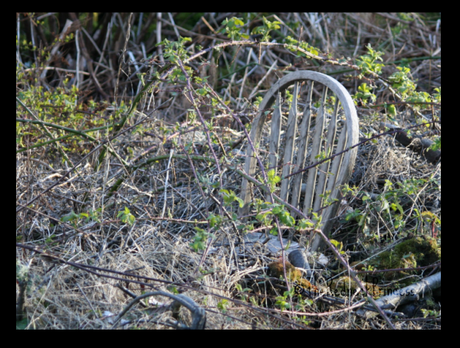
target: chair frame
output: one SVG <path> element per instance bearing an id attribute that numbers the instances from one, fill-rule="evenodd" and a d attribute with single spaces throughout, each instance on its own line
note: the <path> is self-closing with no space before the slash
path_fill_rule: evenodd
<path id="1" fill-rule="evenodd" d="M 275 104 L 271 119 L 270 153 L 269 158 L 270 168 L 277 168 L 278 164 L 277 156 L 279 149 L 281 121 L 281 95 L 289 86 L 294 85 L 293 99 L 289 113 L 285 138 L 280 199 L 287 202 L 291 190 L 290 204 L 297 207 L 299 203 L 303 175 L 295 175 L 291 184 L 289 179 L 282 179 L 287 176 L 305 167 L 305 163 L 312 116 L 312 99 L 313 85 L 319 83 L 328 88 L 323 88 L 320 106 L 317 114 L 310 157 L 309 166 L 319 161 L 315 158 L 322 150 L 334 154 L 350 149 L 326 162 L 309 169 L 306 185 L 303 212 L 310 216 L 311 211 L 321 211 L 322 221 L 321 228 L 324 234 L 328 235 L 333 223 L 332 219 L 335 215 L 339 206 L 338 201 L 324 208 L 320 194 L 330 190 L 330 198 L 341 200 L 341 194 L 340 187 L 349 181 L 354 167 L 358 148 L 349 149 L 358 142 L 359 134 L 359 122 L 353 100 L 345 87 L 332 77 L 318 72 L 308 71 L 297 71 L 284 76 L 273 85 L 266 94 L 259 106 L 259 112 L 252 124 L 250 135 L 251 140 L 256 150 L 260 142 L 263 128 L 271 107 Z M 303 113 L 296 157 L 296 163 L 292 163 L 294 153 L 295 137 L 297 130 L 297 101 L 298 89 L 301 82 L 307 82 L 308 88 L 306 106 Z M 325 120 L 325 107 L 324 102 L 329 90 L 333 92 L 337 99 L 328 127 L 326 139 L 320 138 L 324 132 Z M 241 197 L 244 202 L 244 207 L 239 210 L 240 216 L 247 215 L 249 211 L 249 202 L 251 201 L 250 184 L 247 179 L 243 178 L 241 190 Z M 253 176 L 256 169 L 256 158 L 253 154 L 253 150 L 249 143 L 246 152 L 246 161 L 243 169 L 248 175 Z M 338 101 L 342 107 L 346 121 L 339 137 L 337 146 L 333 146 L 336 141 Z M 314 239 L 311 247 L 312 251 L 318 249 L 323 242 L 318 234 Z M 332 177 L 325 173 L 333 173 Z"/>

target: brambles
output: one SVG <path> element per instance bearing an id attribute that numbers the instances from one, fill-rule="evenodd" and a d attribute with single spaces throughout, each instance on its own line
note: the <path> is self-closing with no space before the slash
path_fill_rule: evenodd
<path id="1" fill-rule="evenodd" d="M 296 314 L 270 316 L 261 298 L 264 289 L 235 286 L 247 276 L 265 277 L 260 269 L 278 256 L 243 241 L 245 234 L 264 231 L 279 235 L 290 229 L 296 242 L 309 235 L 317 222 L 299 218 L 290 207 L 268 197 L 277 192 L 280 178 L 267 167 L 259 178 L 249 178 L 255 187 L 250 214 L 244 220 L 236 213 L 242 204 L 239 192 L 248 133 L 259 102 L 274 82 L 291 70 L 314 70 L 335 76 L 351 93 L 358 107 L 362 137 L 355 172 L 339 208 L 342 212 L 333 231 L 336 248 L 346 257 L 368 254 L 410 235 L 429 235 L 441 244 L 440 168 L 394 142 L 392 134 L 376 136 L 386 130 L 380 123 L 390 123 L 405 129 L 412 126 L 411 136 L 432 139 L 434 149 L 441 149 L 440 133 L 435 129 L 440 120 L 440 18 L 419 14 L 396 15 L 392 14 L 309 14 L 231 13 L 222 18 L 217 14 L 198 14 L 194 23 L 186 14 L 112 13 L 30 13 L 17 15 L 17 55 L 16 68 L 17 102 L 16 138 L 17 150 L 17 241 L 27 246 L 45 247 L 69 261 L 110 270 L 95 274 L 83 269 L 48 262 L 28 249 L 17 247 L 18 264 L 27 265 L 28 279 L 25 301 L 26 328 L 107 328 L 105 311 L 119 312 L 128 298 L 117 286 L 120 282 L 136 295 L 152 287 L 186 292 L 208 311 L 208 328 L 289 328 L 310 325 L 307 320 L 297 321 Z M 310 311 L 326 312 L 330 309 L 300 298 L 291 303 L 292 294 L 280 297 L 277 308 Z M 353 316 L 337 314 L 337 318 L 321 317 L 323 327 L 370 327 Z M 165 328 L 163 319 L 133 310 L 130 327 Z M 428 323 L 407 321 L 396 324 L 406 329 Z M 24 281 L 24 271 L 18 267 L 18 281 Z M 328 153 L 321 153 L 317 160 L 328 160 Z M 68 32 L 62 32 L 67 20 L 71 21 Z M 290 89 L 284 97 L 292 100 L 293 93 Z M 242 292 L 246 303 L 236 302 Z"/>

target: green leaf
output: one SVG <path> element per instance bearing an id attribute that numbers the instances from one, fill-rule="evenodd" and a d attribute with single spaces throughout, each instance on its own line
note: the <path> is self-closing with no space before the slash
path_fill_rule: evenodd
<path id="1" fill-rule="evenodd" d="M 400 202 L 396 202 L 391 204 L 391 209 L 394 211 L 399 210 L 399 211 L 403 216 L 404 212 L 404 211 L 402 207 L 399 203 Z"/>
<path id="2" fill-rule="evenodd" d="M 208 94 L 208 90 L 205 88 L 199 88 L 201 89 L 197 89 L 196 92 L 202 96 L 204 96 Z"/>
<path id="3" fill-rule="evenodd" d="M 226 313 L 228 307 L 230 303 L 228 300 L 224 299 L 223 299 L 217 303 L 217 307 L 222 313 Z"/>
<path id="4" fill-rule="evenodd" d="M 244 23 L 240 18 L 232 17 L 234 18 L 234 22 L 236 25 L 243 26 L 244 24 Z"/>
<path id="5" fill-rule="evenodd" d="M 312 221 L 305 219 L 301 219 L 298 224 L 298 228 L 303 229 L 310 228 L 314 226 L 314 223 Z"/>
<path id="6" fill-rule="evenodd" d="M 396 109 L 394 105 L 392 104 L 388 106 L 388 114 L 392 116 L 396 116 Z"/>
<path id="7" fill-rule="evenodd" d="M 211 227 L 216 227 L 220 226 L 223 220 L 221 216 L 217 215 L 215 215 L 211 213 L 209 217 L 208 218 L 209 222 Z"/>
<path id="8" fill-rule="evenodd" d="M 135 218 L 134 215 L 132 215 L 129 209 L 130 208 L 125 207 L 124 211 L 119 211 L 117 215 L 117 218 L 121 218 L 119 219 L 124 223 L 131 225 L 135 222 Z"/>
<path id="9" fill-rule="evenodd" d="M 291 216 L 289 212 L 285 211 L 283 211 L 277 216 L 279 217 L 281 222 L 287 226 L 291 227 L 295 225 L 295 219 Z"/>
<path id="10" fill-rule="evenodd" d="M 346 252 L 342 251 L 343 247 L 343 243 L 333 239 L 330 239 L 331 244 L 333 244 L 341 254 L 343 254 Z"/>
<path id="11" fill-rule="evenodd" d="M 64 222 L 73 221 L 78 219 L 78 215 L 72 210 L 70 213 L 62 217 L 61 216 L 61 221 Z"/>
<path id="12" fill-rule="evenodd" d="M 269 231 L 269 234 L 276 236 L 278 236 L 278 232 L 276 228 L 275 227 L 273 228 Z"/>

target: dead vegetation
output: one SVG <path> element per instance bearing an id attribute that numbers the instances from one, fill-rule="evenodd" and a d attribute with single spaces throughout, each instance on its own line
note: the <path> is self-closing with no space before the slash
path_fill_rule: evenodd
<path id="1" fill-rule="evenodd" d="M 157 291 L 186 295 L 206 311 L 206 329 L 381 329 L 441 329 L 440 295 L 421 299 L 412 317 L 390 318 L 391 324 L 376 315 L 371 320 L 355 315 L 350 307 L 360 299 L 350 290 L 340 298 L 351 302 L 335 303 L 283 295 L 287 285 L 269 274 L 267 266 L 281 256 L 260 243 L 248 243 L 244 235 L 267 230 L 252 215 L 248 221 L 236 216 L 237 202 L 226 204 L 221 189 L 239 193 L 246 144 L 245 127 L 250 125 L 258 107 L 254 104 L 271 84 L 289 71 L 309 69 L 333 75 L 354 95 L 363 82 L 374 86 L 375 100 L 357 105 L 360 122 L 360 143 L 355 170 L 331 235 L 345 253 L 345 259 L 359 271 L 386 271 L 391 265 L 382 263 L 376 255 L 393 252 L 399 243 L 421 237 L 433 246 L 428 259 L 427 250 L 407 249 L 390 277 L 376 277 L 380 289 L 392 289 L 412 283 L 440 270 L 441 169 L 440 158 L 431 163 L 413 149 L 400 145 L 393 132 L 382 136 L 387 122 L 409 132 L 411 139 L 440 140 L 441 100 L 417 107 L 398 98 L 399 92 L 386 88 L 384 82 L 401 66 L 410 67 L 410 79 L 417 84 L 417 91 L 433 95 L 441 85 L 441 31 L 439 14 L 312 14 L 288 13 L 267 15 L 268 20 L 280 22 L 280 28 L 270 34 L 279 43 L 288 35 L 319 49 L 318 59 L 308 59 L 292 53 L 284 44 L 230 42 L 222 30 L 225 18 L 241 17 L 249 30 L 264 24 L 261 14 L 197 14 L 38 13 L 17 15 L 17 102 L 16 213 L 17 319 L 22 319 L 20 328 L 50 329 L 169 328 L 180 322 L 191 327 L 194 314 L 161 294 L 141 299 L 114 325 L 116 318 L 137 295 Z M 157 47 L 160 40 L 179 41 L 179 36 L 192 38 L 175 49 L 184 49 L 190 59 L 182 66 L 191 79 L 173 79 L 175 71 L 167 58 L 167 43 Z M 382 80 L 371 74 L 362 77 L 355 64 L 358 58 L 367 54 L 367 44 L 383 53 Z M 331 279 L 345 275 L 329 249 L 323 251 L 330 261 L 317 280 L 326 289 Z M 196 91 L 207 86 L 223 102 L 218 105 Z M 298 232 L 293 241 L 303 244 L 309 236 Z"/>

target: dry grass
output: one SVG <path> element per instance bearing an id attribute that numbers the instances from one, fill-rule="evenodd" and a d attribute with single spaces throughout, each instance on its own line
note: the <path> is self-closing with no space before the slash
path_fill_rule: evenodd
<path id="1" fill-rule="evenodd" d="M 274 303 L 283 290 L 273 278 L 261 283 L 267 264 L 279 258 L 262 245 L 254 246 L 243 242 L 236 223 L 227 219 L 216 229 L 209 227 L 207 219 L 213 214 L 225 217 L 237 209 L 222 205 L 219 187 L 239 192 L 240 175 L 230 168 L 241 166 L 246 145 L 243 131 L 227 114 L 215 114 L 211 108 L 204 106 L 200 109 L 207 121 L 213 123 L 216 142 L 212 147 L 218 158 L 227 157 L 219 170 L 214 162 L 202 159 L 211 156 L 203 126 L 198 120 L 190 120 L 187 111 L 191 106 L 181 85 L 172 86 L 165 82 L 160 85 L 156 94 L 146 94 L 125 127 L 139 123 L 143 129 L 134 127 L 107 143 L 110 149 L 99 168 L 96 164 L 100 150 L 85 156 L 99 144 L 87 140 L 78 142 L 79 150 L 68 151 L 69 162 L 63 163 L 59 148 L 54 144 L 16 153 L 16 239 L 23 247 L 16 247 L 16 264 L 27 268 L 29 276 L 25 298 L 25 315 L 29 329 L 110 329 L 114 319 L 132 299 L 126 290 L 137 296 L 146 291 L 180 291 L 206 310 L 207 329 L 374 329 L 389 328 L 382 319 L 365 320 L 340 307 L 319 302 L 303 303 L 299 309 L 280 311 Z M 412 151 L 399 145 L 390 135 L 360 145 L 356 167 L 350 185 L 355 185 L 360 195 L 348 197 L 332 233 L 333 238 L 342 242 L 351 255 L 370 254 L 388 243 L 377 243 L 369 234 L 369 229 L 395 240 L 405 235 L 403 231 L 429 233 L 413 219 L 414 210 L 421 212 L 428 210 L 440 217 L 440 164 L 431 164 Z M 385 62 L 417 57 L 440 56 L 440 30 L 433 22 L 417 19 L 409 26 L 394 14 L 327 14 L 321 18 L 315 14 L 280 14 L 276 17 L 287 24 L 297 21 L 296 38 L 306 40 L 336 58 L 343 56 L 355 58 L 365 53 L 365 43 L 385 47 Z M 354 94 L 359 84 L 358 79 L 344 78 L 351 73 L 342 67 L 298 58 L 281 48 L 266 48 L 258 68 L 251 72 L 242 68 L 231 77 L 206 62 L 211 62 L 211 54 L 189 64 L 204 76 L 213 75 L 213 89 L 248 123 L 254 115 L 253 99 L 247 100 L 253 90 L 260 94 L 285 73 L 279 67 L 268 73 L 274 58 L 293 65 L 292 69 L 312 69 L 333 74 Z M 139 35 L 126 39 L 120 25 L 116 24 L 114 49 L 124 50 L 126 62 L 119 65 L 113 55 L 103 54 L 92 68 L 95 78 L 85 77 L 80 82 L 80 103 L 87 103 L 91 98 L 98 102 L 108 96 L 113 100 L 116 83 L 118 97 L 130 102 L 132 89 L 136 92 L 139 81 L 134 72 L 137 64 L 142 66 L 145 50 L 154 49 L 155 40 L 149 38 L 147 26 L 156 20 L 156 13 L 144 18 L 144 26 L 132 28 Z M 374 197 L 385 192 L 385 179 L 396 185 L 409 179 L 430 179 L 417 193 L 401 196 L 406 228 L 395 228 L 384 214 L 372 209 L 361 200 L 363 191 Z M 172 302 L 168 297 L 155 296 L 157 303 L 144 301 L 134 306 L 123 318 L 126 322 L 116 328 L 166 329 L 172 327 L 173 313 L 165 307 Z M 412 74 L 420 89 L 432 93 L 434 87 L 440 87 L 440 60 L 422 59 L 411 63 Z M 40 84 L 51 89 L 65 85 L 64 76 L 59 70 L 45 74 L 44 78 L 33 81 L 43 71 L 22 66 L 18 68 L 28 78 L 17 82 L 18 94 Z M 237 67 L 244 67 L 247 61 L 256 63 L 259 51 L 248 60 L 249 47 L 232 47 L 220 54 L 219 65 L 235 61 Z M 379 133 L 382 118 L 376 117 L 375 109 L 361 107 L 358 111 L 361 121 L 361 136 Z M 392 320 L 396 329 L 440 329 L 440 313 L 437 319 Z M 211 45 L 212 33 L 201 19 L 189 32 L 194 44 Z M 185 35 L 178 22 L 171 26 L 171 18 L 163 14 L 162 36 L 175 41 L 175 29 Z M 189 245 L 196 241 L 197 227 L 207 231 L 214 237 L 204 241 L 206 249 L 196 252 Z M 368 214 L 367 231 L 354 220 L 345 221 L 346 214 L 355 209 Z M 402 106 L 397 120 L 402 128 L 415 124 L 415 116 Z M 65 215 L 97 212 L 97 218 L 62 222 Z M 26 147 L 48 139 L 29 124 L 34 134 L 26 142 Z M 126 207 L 136 219 L 132 225 L 122 221 L 119 215 Z M 108 119 L 115 112 L 108 106 L 90 116 Z M 214 29 L 225 17 L 205 15 Z M 377 95 L 376 105 L 393 100 L 383 91 Z M 251 301 L 237 290 L 237 284 L 250 288 Z M 111 17 L 128 27 L 129 14 Z M 192 319 L 184 307 L 179 316 L 189 325 Z M 149 107 L 153 98 L 157 106 L 172 98 L 165 107 L 158 110 Z M 99 142 L 111 138 L 101 131 L 97 136 Z M 19 24 L 30 25 L 29 18 L 21 15 Z M 283 24 L 280 32 L 284 35 L 294 35 Z M 134 54 L 136 63 L 128 63 L 127 52 Z M 26 118 L 26 112 L 18 107 L 17 118 Z M 101 52 L 104 40 L 98 37 L 96 44 Z M 118 180 L 123 180 L 116 191 L 111 191 Z M 61 67 L 56 61 L 48 63 L 50 67 Z M 254 25 L 260 25 L 261 16 L 254 19 Z M 388 75 L 396 69 L 390 67 L 383 73 Z M 17 281 L 17 299 L 22 285 Z M 78 68 L 87 73 L 88 64 Z M 53 257 L 48 258 L 40 252 L 45 251 Z M 72 147 L 64 139 L 61 144 Z M 265 81 L 255 88 L 262 77 Z M 228 18 L 238 14 L 226 14 Z"/>

